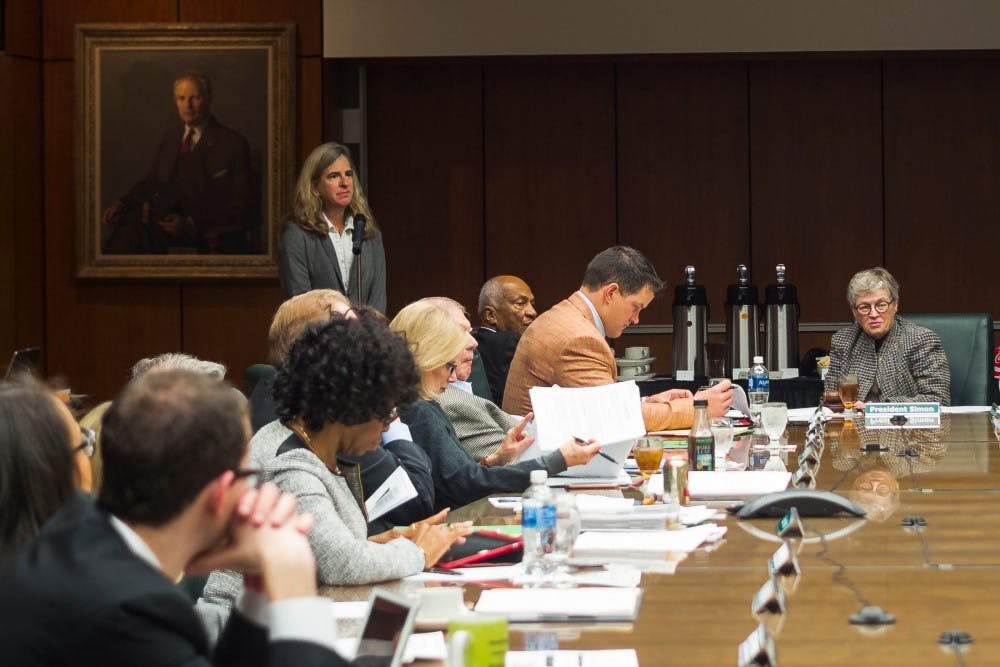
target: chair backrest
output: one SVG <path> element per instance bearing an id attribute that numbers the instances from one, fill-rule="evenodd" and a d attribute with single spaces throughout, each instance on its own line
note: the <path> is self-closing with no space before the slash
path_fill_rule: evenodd
<path id="1" fill-rule="evenodd" d="M 941 339 L 944 350 L 948 358 L 951 376 L 951 405 L 989 405 L 992 386 L 992 368 L 994 337 L 992 316 L 988 313 L 902 313 L 904 317 L 912 322 L 935 331 Z"/>
<path id="2" fill-rule="evenodd" d="M 263 379 L 269 377 L 273 377 L 276 372 L 275 368 L 268 364 L 262 364 L 258 363 L 250 365 L 246 368 L 243 375 L 244 391 L 245 395 L 249 398 L 252 394 L 258 382 Z"/>

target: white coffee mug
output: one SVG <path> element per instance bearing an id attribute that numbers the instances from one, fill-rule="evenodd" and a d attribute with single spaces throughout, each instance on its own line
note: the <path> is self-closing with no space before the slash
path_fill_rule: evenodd
<path id="1" fill-rule="evenodd" d="M 649 357 L 649 346 L 634 346 L 625 348 L 625 358 L 630 359 L 641 359 Z"/>

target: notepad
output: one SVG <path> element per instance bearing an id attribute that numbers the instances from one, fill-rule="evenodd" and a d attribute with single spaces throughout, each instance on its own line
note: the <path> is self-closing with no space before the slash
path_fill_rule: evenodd
<path id="1" fill-rule="evenodd" d="M 369 521 L 375 520 L 411 499 L 417 497 L 417 492 L 406 470 L 402 467 L 398 467 L 365 501 L 365 507 Z"/>
<path id="2" fill-rule="evenodd" d="M 482 592 L 476 605 L 476 611 L 503 614 L 512 622 L 628 622 L 637 617 L 643 591 L 638 588 L 608 588 L 592 587 L 571 589 L 487 589 Z"/>

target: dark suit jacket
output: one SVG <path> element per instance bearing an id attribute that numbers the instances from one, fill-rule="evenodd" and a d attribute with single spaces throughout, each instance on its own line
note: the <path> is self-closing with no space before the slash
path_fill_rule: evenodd
<path id="1" fill-rule="evenodd" d="M 318 288 L 335 289 L 348 296 L 352 302 L 371 306 L 384 313 L 386 309 L 386 271 L 384 250 L 381 232 L 363 241 L 361 255 L 362 277 L 360 291 L 356 278 L 358 256 L 354 261 L 350 293 L 346 289 L 332 242 L 327 234 L 320 234 L 304 230 L 293 222 L 289 222 L 286 226 L 279 245 L 279 274 L 286 298 Z"/>
<path id="2" fill-rule="evenodd" d="M 510 365 L 517 348 L 521 336 L 520 332 L 497 331 L 484 327 L 479 327 L 472 330 L 472 334 L 478 343 L 478 351 L 482 360 L 490 388 L 491 400 L 498 405 L 502 405 L 504 392 Z"/>
<path id="3" fill-rule="evenodd" d="M 189 599 L 159 571 L 133 554 L 112 526 L 108 515 L 94 505 L 92 500 L 78 494 L 45 524 L 39 536 L 25 547 L 0 576 L 0 640 L 4 663 L 21 667 L 49 665 L 72 666 L 127 666 L 290 665 L 347 665 L 338 655 L 316 644 L 296 641 L 267 642 L 266 631 L 234 613 L 211 655 L 205 630 Z"/>
<path id="4" fill-rule="evenodd" d="M 146 178 L 135 186 L 122 200 L 126 207 L 124 230 L 114 232 L 107 244 L 105 252 L 166 252 L 166 245 L 197 245 L 200 251 L 214 250 L 223 253 L 248 253 L 247 232 L 260 225 L 260 184 L 254 182 L 249 145 L 244 136 L 210 117 L 206 123 L 200 140 L 186 158 L 179 154 L 186 127 L 181 123 L 165 132 L 159 143 Z M 157 221 L 173 213 L 191 217 L 195 227 L 195 236 L 172 239 L 165 237 L 156 226 Z M 141 219 L 143 207 L 148 203 L 147 221 Z M 131 233 L 130 228 L 145 230 L 145 236 Z M 149 247 L 128 248 L 128 244 L 142 246 L 145 241 Z"/>

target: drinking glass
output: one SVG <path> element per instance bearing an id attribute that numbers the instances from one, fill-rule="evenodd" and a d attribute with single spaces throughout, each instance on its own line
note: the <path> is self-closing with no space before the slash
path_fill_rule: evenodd
<path id="1" fill-rule="evenodd" d="M 714 449 L 716 464 L 715 466 L 716 470 L 726 470 L 725 462 L 727 455 L 732 445 L 733 435 L 733 427 L 730 419 L 723 417 L 711 420 L 710 425 L 714 441 Z"/>
<path id="2" fill-rule="evenodd" d="M 857 375 L 852 373 L 847 373 L 841 377 L 838 387 L 840 397 L 844 407 L 845 419 L 853 409 L 853 405 L 857 401 L 859 389 Z"/>
<path id="3" fill-rule="evenodd" d="M 638 438 L 634 446 L 632 452 L 639 470 L 643 478 L 643 484 L 642 488 L 644 499 L 648 494 L 648 482 L 652 474 L 660 469 L 663 455 L 663 441 L 659 438 Z"/>
<path id="4" fill-rule="evenodd" d="M 770 441 L 770 446 L 777 446 L 784 431 L 788 420 L 788 415 L 787 404 L 783 402 L 768 402 L 761 405 L 761 416 L 762 426 Z"/>

